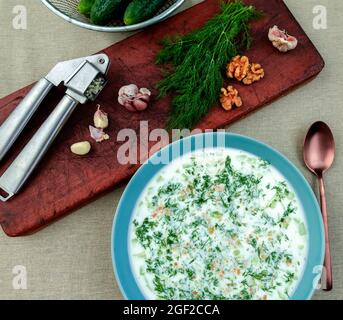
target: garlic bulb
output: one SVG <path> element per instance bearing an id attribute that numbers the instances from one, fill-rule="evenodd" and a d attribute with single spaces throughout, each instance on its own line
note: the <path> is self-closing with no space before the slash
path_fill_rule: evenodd
<path id="1" fill-rule="evenodd" d="M 269 29 L 269 33 L 268 36 L 269 40 L 273 43 L 273 46 L 277 48 L 280 52 L 286 52 L 294 49 L 297 47 L 298 41 L 295 37 L 289 35 L 285 30 L 281 30 L 275 25 L 274 27 Z"/>
<path id="2" fill-rule="evenodd" d="M 147 108 L 151 98 L 151 91 L 146 88 L 143 88 L 139 89 L 137 85 L 133 84 L 129 84 L 131 85 L 124 86 L 119 90 L 118 97 L 118 102 L 122 105 L 128 110 L 132 112 L 141 111 L 145 110 Z"/>

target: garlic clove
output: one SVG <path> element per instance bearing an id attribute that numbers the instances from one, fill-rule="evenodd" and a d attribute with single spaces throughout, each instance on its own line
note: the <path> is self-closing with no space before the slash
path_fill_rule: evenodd
<path id="1" fill-rule="evenodd" d="M 135 112 L 137 111 L 133 104 L 133 101 L 129 101 L 125 103 L 124 106 L 127 110 L 131 112 Z"/>
<path id="2" fill-rule="evenodd" d="M 109 125 L 109 121 L 107 113 L 103 112 L 100 108 L 100 105 L 98 105 L 98 108 L 94 115 L 94 124 L 96 128 L 103 129 L 107 128 Z"/>
<path id="3" fill-rule="evenodd" d="M 133 104 L 137 111 L 144 111 L 148 106 L 147 102 L 144 101 L 140 99 L 137 99 L 133 101 Z"/>
<path id="4" fill-rule="evenodd" d="M 295 37 L 291 36 L 289 36 L 288 39 L 288 46 L 289 50 L 292 50 L 296 48 L 298 43 L 298 41 Z"/>
<path id="5" fill-rule="evenodd" d="M 151 91 L 149 89 L 145 88 L 140 88 L 139 93 L 142 93 L 140 94 L 151 96 Z"/>
<path id="6" fill-rule="evenodd" d="M 93 139 L 97 142 L 102 142 L 109 139 L 109 137 L 103 130 L 103 129 L 96 128 L 92 126 L 89 126 L 89 129 L 92 140 Z"/>
<path id="7" fill-rule="evenodd" d="M 268 37 L 271 42 L 272 40 L 272 42 L 277 40 L 283 37 L 284 35 L 280 29 L 275 25 L 273 27 L 269 29 Z"/>
<path id="8" fill-rule="evenodd" d="M 122 96 L 118 96 L 118 100 L 119 104 L 125 106 L 125 102 L 126 104 L 128 100 L 127 98 Z"/>
<path id="9" fill-rule="evenodd" d="M 144 100 L 142 101 L 149 102 L 151 98 L 150 95 L 146 94 L 139 93 L 137 96 L 137 99 Z"/>
<path id="10" fill-rule="evenodd" d="M 272 43 L 274 47 L 278 49 L 280 52 L 284 52 L 284 53 L 288 51 L 288 47 L 287 43 L 285 43 L 281 41 L 273 41 Z"/>
<path id="11" fill-rule="evenodd" d="M 90 152 L 91 148 L 91 144 L 87 141 L 82 141 L 84 142 L 80 142 L 73 144 L 70 148 L 71 152 L 77 155 L 84 156 L 82 155 L 86 155 Z"/>

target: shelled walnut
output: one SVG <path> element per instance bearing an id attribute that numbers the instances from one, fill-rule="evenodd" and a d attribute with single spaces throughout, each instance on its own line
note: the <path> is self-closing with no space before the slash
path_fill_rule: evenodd
<path id="1" fill-rule="evenodd" d="M 244 84 L 249 85 L 263 78 L 265 74 L 264 70 L 260 64 L 252 63 L 251 65 L 247 56 L 241 56 L 237 55 L 239 56 L 234 57 L 227 66 L 227 74 L 228 78 L 234 78 L 238 80 L 243 82 Z"/>
<path id="2" fill-rule="evenodd" d="M 247 85 L 249 85 L 263 78 L 265 74 L 264 71 L 264 70 L 260 64 L 252 63 L 249 71 L 247 75 L 243 80 L 243 83 Z"/>
<path id="3" fill-rule="evenodd" d="M 238 107 L 241 107 L 242 105 L 242 99 L 239 97 L 238 92 L 233 86 L 229 86 L 226 88 L 222 88 L 221 91 L 220 101 L 223 108 L 228 111 L 231 110 L 234 105 Z"/>
<path id="4" fill-rule="evenodd" d="M 230 78 L 235 78 L 239 81 L 242 81 L 247 75 L 250 69 L 249 57 L 243 56 L 237 55 L 237 56 L 233 58 L 227 66 L 227 76 Z"/>

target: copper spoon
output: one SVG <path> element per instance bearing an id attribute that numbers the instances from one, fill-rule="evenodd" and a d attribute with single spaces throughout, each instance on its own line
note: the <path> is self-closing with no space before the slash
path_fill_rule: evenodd
<path id="1" fill-rule="evenodd" d="M 325 190 L 323 178 L 323 173 L 329 169 L 334 161 L 335 153 L 335 144 L 333 135 L 328 125 L 320 121 L 313 124 L 310 128 L 305 139 L 304 148 L 304 161 L 309 170 L 317 176 L 319 184 L 320 198 L 321 208 L 325 233 L 325 254 L 324 267 L 326 278 L 326 284 L 325 291 L 331 291 L 333 286 L 331 258 L 330 251 L 330 244 L 328 232 L 328 220 Z"/>

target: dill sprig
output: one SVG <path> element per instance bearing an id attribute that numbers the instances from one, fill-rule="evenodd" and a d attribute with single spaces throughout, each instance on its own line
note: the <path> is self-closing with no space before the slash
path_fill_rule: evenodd
<path id="1" fill-rule="evenodd" d="M 240 1 L 228 2 L 223 0 L 220 13 L 208 21 L 203 27 L 183 36 L 176 36 L 167 38 L 162 41 L 163 47 L 157 56 L 157 64 L 167 64 L 173 66 L 173 71 L 168 73 L 157 85 L 161 97 L 171 93 L 175 94 L 171 107 L 171 114 L 167 124 L 168 129 L 176 129 L 192 128 L 209 110 L 218 98 L 223 82 L 223 70 L 230 59 L 251 45 L 252 39 L 249 32 L 249 22 L 260 15 L 253 6 L 246 6 Z"/>

